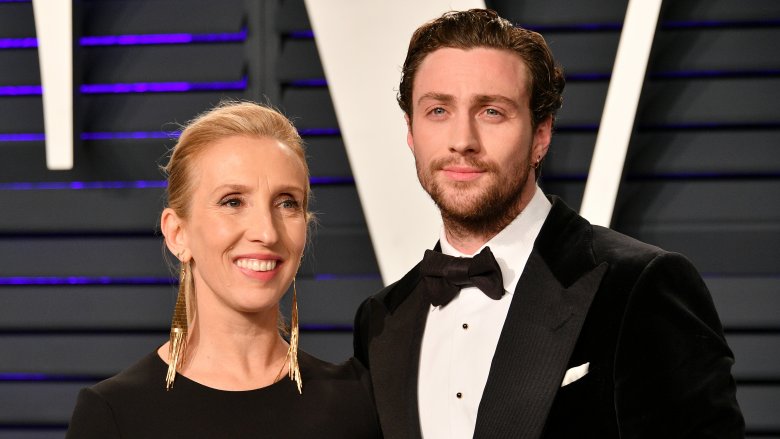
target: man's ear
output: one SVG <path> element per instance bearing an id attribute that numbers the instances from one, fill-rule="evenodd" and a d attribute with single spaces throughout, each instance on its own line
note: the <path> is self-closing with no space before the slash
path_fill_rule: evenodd
<path id="1" fill-rule="evenodd" d="M 405 113 L 404 117 L 406 122 L 407 128 L 407 144 L 413 154 L 414 152 L 414 144 L 412 130 L 412 123 L 409 115 Z"/>
<path id="2" fill-rule="evenodd" d="M 165 243 L 169 251 L 182 261 L 188 261 L 191 257 L 189 250 L 187 236 L 183 219 L 179 217 L 173 209 L 169 208 L 165 208 L 161 215 L 161 230 L 165 238 Z"/>
<path id="3" fill-rule="evenodd" d="M 532 153 L 531 157 L 532 163 L 543 160 L 548 151 L 551 140 L 552 132 L 552 116 L 549 116 L 545 119 L 538 123 L 534 131 L 534 137 L 532 147 Z"/>

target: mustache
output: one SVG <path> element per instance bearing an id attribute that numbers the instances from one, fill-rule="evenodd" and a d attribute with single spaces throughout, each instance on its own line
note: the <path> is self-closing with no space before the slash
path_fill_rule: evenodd
<path id="1" fill-rule="evenodd" d="M 441 170 L 446 167 L 451 166 L 465 166 L 474 168 L 488 172 L 496 172 L 498 169 L 498 165 L 493 162 L 485 160 L 481 160 L 474 157 L 444 157 L 439 159 L 433 160 L 429 166 L 430 171 Z"/>

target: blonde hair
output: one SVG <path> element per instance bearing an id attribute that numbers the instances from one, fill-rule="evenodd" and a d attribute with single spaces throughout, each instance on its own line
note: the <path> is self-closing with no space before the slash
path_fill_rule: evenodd
<path id="1" fill-rule="evenodd" d="M 198 115 L 186 125 L 172 151 L 167 165 L 163 168 L 167 175 L 167 204 L 181 218 L 188 218 L 190 196 L 193 190 L 192 164 L 197 156 L 210 145 L 219 140 L 230 136 L 269 137 L 278 140 L 290 148 L 299 159 L 304 169 L 306 177 L 306 187 L 303 203 L 303 207 L 308 221 L 311 216 L 307 208 L 311 193 L 308 168 L 302 139 L 290 120 L 275 109 L 252 102 L 224 101 L 212 109 Z"/>

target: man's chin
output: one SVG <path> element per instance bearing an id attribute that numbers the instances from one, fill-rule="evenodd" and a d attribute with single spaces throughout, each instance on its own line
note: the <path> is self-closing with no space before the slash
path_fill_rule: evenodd
<path id="1" fill-rule="evenodd" d="M 480 204 L 478 203 L 479 197 L 451 197 L 448 198 L 437 200 L 436 203 L 443 215 L 455 219 L 467 220 L 480 214 Z"/>

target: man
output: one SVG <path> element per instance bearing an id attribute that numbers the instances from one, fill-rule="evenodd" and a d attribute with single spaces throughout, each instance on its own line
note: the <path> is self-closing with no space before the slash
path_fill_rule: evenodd
<path id="1" fill-rule="evenodd" d="M 403 70 L 398 100 L 407 118 L 409 147 L 415 158 L 419 180 L 441 211 L 443 227 L 439 242 L 407 275 L 363 303 L 356 317 L 355 354 L 371 371 L 378 411 L 386 438 L 612 438 L 743 437 L 744 422 L 735 397 L 735 384 L 730 372 L 733 360 L 710 296 L 698 273 L 686 259 L 589 223 L 554 196 L 545 197 L 535 181 L 549 146 L 554 116 L 561 105 L 564 79 L 541 35 L 515 27 L 488 9 L 448 13 L 418 29 L 413 35 Z"/>

